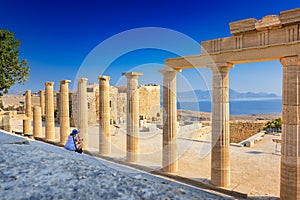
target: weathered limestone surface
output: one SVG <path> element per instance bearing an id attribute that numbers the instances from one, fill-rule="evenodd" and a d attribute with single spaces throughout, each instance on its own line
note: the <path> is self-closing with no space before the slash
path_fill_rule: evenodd
<path id="1" fill-rule="evenodd" d="M 167 68 L 160 70 L 163 76 L 163 110 L 164 108 L 163 117 L 163 153 L 162 151 L 163 157 L 163 164 L 162 162 L 163 171 L 168 172 L 178 172 L 178 158 L 177 135 L 177 111 L 176 88 L 176 74 L 181 70 L 174 70 L 168 67 Z"/>
<path id="2" fill-rule="evenodd" d="M 41 200 L 52 199 L 134 199 L 176 199 L 180 200 L 191 199 L 233 199 L 211 193 L 164 179 L 123 166 L 85 155 L 82 155 L 36 141 L 33 141 L 0 132 L 0 158 L 1 162 L 0 167 L 0 178 L 1 182 L 0 189 L 1 199 L 37 199 Z"/>
<path id="3" fill-rule="evenodd" d="M 138 82 L 138 77 L 144 74 L 136 72 L 129 72 L 127 73 L 123 73 L 122 75 L 126 76 L 127 80 L 127 114 L 126 118 L 127 122 L 127 161 L 130 162 L 135 162 L 139 161 L 140 148 L 139 135 L 139 103 Z"/>
<path id="4" fill-rule="evenodd" d="M 69 131 L 70 127 L 69 110 L 69 93 L 68 84 L 72 81 L 68 80 L 61 80 L 60 83 L 60 93 L 59 97 L 60 103 L 59 102 L 60 110 L 59 108 L 60 122 L 60 142 L 61 144 L 65 144 L 67 140 L 70 130 Z"/>
<path id="5" fill-rule="evenodd" d="M 41 108 L 40 106 L 36 106 L 34 107 L 33 118 L 33 136 L 36 137 L 41 138 L 43 137 L 42 126 L 42 117 Z"/>
<path id="6" fill-rule="evenodd" d="M 80 132 L 81 137 L 84 139 L 83 146 L 83 148 L 86 148 L 88 145 L 88 113 L 87 94 L 87 78 L 79 78 L 78 81 L 78 92 L 77 96 L 78 100 L 78 128 Z"/>
<path id="7" fill-rule="evenodd" d="M 111 151 L 111 142 L 110 123 L 110 107 L 109 88 L 109 83 L 110 77 L 108 76 L 99 76 L 99 153 L 102 154 L 109 154 Z"/>
<path id="8" fill-rule="evenodd" d="M 283 66 L 283 89 L 282 102 L 283 106 L 282 111 L 283 120 L 282 129 L 282 136 L 281 159 L 281 174 L 280 195 L 281 199 L 300 199 L 300 154 L 299 150 L 300 148 L 299 139 L 300 131 L 299 127 L 300 123 L 300 118 L 299 114 L 300 108 L 299 92 L 300 82 L 299 78 L 300 74 L 300 61 L 298 56 L 291 57 L 285 57 L 280 60 Z"/>
<path id="9" fill-rule="evenodd" d="M 54 112 L 54 101 L 53 90 L 54 82 L 46 82 L 45 85 L 46 94 L 45 99 L 45 106 L 46 122 L 45 126 L 46 138 L 48 140 L 52 140 L 56 139 L 55 136 L 55 131 Z"/>
<path id="10" fill-rule="evenodd" d="M 223 187 L 230 185 L 230 144 L 229 121 L 229 115 L 228 80 L 228 70 L 232 67 L 231 63 L 226 65 L 218 65 L 211 67 L 213 73 L 213 77 L 212 106 L 212 143 L 211 166 L 211 182 L 215 185 Z"/>

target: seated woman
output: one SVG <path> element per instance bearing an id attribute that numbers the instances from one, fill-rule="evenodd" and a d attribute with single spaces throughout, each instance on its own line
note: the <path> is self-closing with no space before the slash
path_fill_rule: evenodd
<path id="1" fill-rule="evenodd" d="M 77 129 L 73 129 L 69 136 L 68 135 L 68 139 L 64 147 L 64 148 L 68 150 L 73 151 L 80 153 L 82 153 L 83 152 L 82 147 L 82 140 L 79 136 L 79 131 Z"/>

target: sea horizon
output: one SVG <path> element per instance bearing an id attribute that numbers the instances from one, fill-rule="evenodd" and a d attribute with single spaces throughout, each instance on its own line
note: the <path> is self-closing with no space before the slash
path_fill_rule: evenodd
<path id="1" fill-rule="evenodd" d="M 278 114 L 282 113 L 282 98 L 246 98 L 242 99 L 233 99 L 229 100 L 229 103 L 230 115 L 245 115 L 266 114 Z M 187 110 L 203 112 L 211 112 L 211 100 L 200 100 L 196 102 L 178 101 L 177 105 L 177 109 L 180 110 Z"/>

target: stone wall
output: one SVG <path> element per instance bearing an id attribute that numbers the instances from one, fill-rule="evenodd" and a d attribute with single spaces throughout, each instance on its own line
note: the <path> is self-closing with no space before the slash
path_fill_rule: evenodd
<path id="1" fill-rule="evenodd" d="M 258 133 L 263 130 L 263 126 L 264 127 L 266 122 L 264 121 L 233 121 L 231 122 L 230 123 L 230 142 L 233 143 L 238 143 Z"/>

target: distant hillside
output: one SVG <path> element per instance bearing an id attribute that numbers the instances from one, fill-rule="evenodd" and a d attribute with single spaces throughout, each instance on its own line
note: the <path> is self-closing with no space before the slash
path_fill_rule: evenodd
<path id="1" fill-rule="evenodd" d="M 182 92 L 177 92 L 177 96 L 180 101 L 195 101 L 195 99 L 198 100 L 209 100 L 211 99 L 212 91 L 196 90 L 192 91 Z M 238 99 L 249 99 L 268 98 L 279 98 L 279 96 L 275 94 L 271 93 L 259 92 L 260 93 L 248 92 L 244 93 L 238 92 L 232 89 L 229 89 L 229 97 L 231 100 Z"/>

